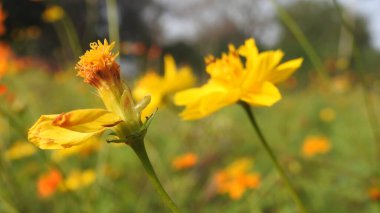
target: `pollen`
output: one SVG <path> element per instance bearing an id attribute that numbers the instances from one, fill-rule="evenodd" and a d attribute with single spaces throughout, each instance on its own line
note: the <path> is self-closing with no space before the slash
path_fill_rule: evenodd
<path id="1" fill-rule="evenodd" d="M 80 59 L 75 68 L 78 72 L 77 76 L 83 77 L 85 82 L 97 87 L 101 84 L 102 81 L 110 81 L 114 80 L 119 81 L 120 77 L 120 70 L 119 66 L 115 61 L 115 60 L 119 53 L 113 53 L 112 50 L 116 44 L 113 41 L 110 45 L 106 39 L 105 39 L 103 44 L 101 41 L 90 43 L 90 50 L 86 51 L 84 55 L 80 57 Z"/>

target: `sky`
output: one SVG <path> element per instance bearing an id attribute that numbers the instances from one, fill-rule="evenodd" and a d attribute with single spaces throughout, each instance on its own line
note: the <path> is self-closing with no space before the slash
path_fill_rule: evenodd
<path id="1" fill-rule="evenodd" d="M 367 21 L 368 29 L 373 47 L 380 51 L 380 0 L 342 0 L 338 1 L 345 5 L 348 9 L 352 11 L 352 12 L 364 17 Z"/>
<path id="2" fill-rule="evenodd" d="M 219 30 L 223 31 L 226 26 L 223 19 L 227 19 L 237 27 L 243 27 L 239 30 L 259 39 L 261 43 L 268 45 L 273 44 L 279 37 L 281 31 L 277 21 L 273 21 L 271 26 L 260 27 L 260 22 L 267 19 L 275 20 L 275 10 L 269 0 L 258 0 L 254 1 L 246 0 L 183 0 L 179 1 L 175 0 L 153 0 L 159 5 L 163 7 L 168 8 L 167 12 L 158 17 L 150 14 L 158 14 L 153 11 L 158 8 L 148 8 L 145 12 L 147 22 L 162 29 L 160 35 L 160 39 L 159 43 L 174 43 L 180 41 L 193 42 L 201 37 L 212 37 L 213 33 L 217 34 Z M 362 16 L 367 22 L 371 45 L 380 51 L 380 0 L 337 0 L 354 16 Z M 287 4 L 295 2 L 297 0 L 277 0 L 282 4 Z M 303 0 L 306 1 L 323 1 L 321 0 Z M 332 3 L 333 0 L 323 0 Z M 215 32 L 209 32 L 211 28 Z M 250 24 L 254 22 L 259 24 Z"/>

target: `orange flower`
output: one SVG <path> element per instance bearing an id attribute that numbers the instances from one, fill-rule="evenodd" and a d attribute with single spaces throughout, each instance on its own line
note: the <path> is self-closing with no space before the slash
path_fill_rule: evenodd
<path id="1" fill-rule="evenodd" d="M 12 59 L 13 55 L 13 53 L 10 47 L 6 43 L 0 42 L 0 78 L 9 70 L 10 66 L 10 60 Z"/>
<path id="2" fill-rule="evenodd" d="M 2 4 L 0 4 L 0 36 L 4 34 L 5 34 L 6 30 L 4 23 L 5 19 L 6 19 L 7 15 L 3 10 L 2 8 Z"/>
<path id="3" fill-rule="evenodd" d="M 5 85 L 0 85 L 0 96 L 6 93 L 8 89 Z"/>
<path id="4" fill-rule="evenodd" d="M 228 193 L 231 199 L 236 200 L 241 198 L 247 188 L 251 189 L 255 189 L 259 187 L 260 183 L 260 175 L 256 173 L 250 173 L 249 171 L 252 165 L 252 160 L 245 158 L 237 160 L 231 164 L 225 169 L 218 172 L 214 177 L 214 179 L 218 192 L 222 194 Z"/>
<path id="5" fill-rule="evenodd" d="M 172 162 L 172 167 L 176 170 L 182 170 L 187 169 L 192 167 L 196 164 L 198 160 L 198 156 L 196 154 L 192 153 L 188 153 L 184 154 L 175 158 Z"/>
<path id="6" fill-rule="evenodd" d="M 372 186 L 372 187 L 368 189 L 368 194 L 370 199 L 374 201 L 380 201 L 380 187 L 376 186 Z"/>
<path id="7" fill-rule="evenodd" d="M 48 173 L 41 176 L 38 180 L 37 185 L 38 189 L 38 193 L 41 198 L 46 198 L 50 197 L 54 194 L 62 180 L 62 176 L 60 172 L 58 170 L 54 169 L 53 169 L 48 172 Z"/>
<path id="8" fill-rule="evenodd" d="M 310 136 L 305 139 L 302 149 L 302 155 L 308 158 L 310 158 L 318 154 L 323 154 L 329 152 L 331 148 L 330 142 L 326 137 L 320 136 Z"/>

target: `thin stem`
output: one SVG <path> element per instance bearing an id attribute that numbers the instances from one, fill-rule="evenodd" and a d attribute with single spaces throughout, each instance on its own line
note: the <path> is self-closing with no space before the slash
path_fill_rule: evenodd
<path id="1" fill-rule="evenodd" d="M 288 190 L 290 194 L 297 206 L 300 212 L 307 212 L 306 209 L 303 204 L 293 185 L 291 184 L 290 180 L 282 166 L 279 163 L 271 148 L 270 147 L 265 138 L 256 121 L 252 111 L 250 107 L 247 103 L 243 102 L 239 102 L 247 114 L 251 123 L 258 135 L 260 139 L 260 141 L 266 151 L 270 157 L 277 171 L 280 175 Z"/>
<path id="2" fill-rule="evenodd" d="M 119 35 L 119 19 L 118 15 L 117 4 L 116 0 L 106 0 L 107 19 L 108 23 L 108 29 L 109 33 L 110 41 L 114 41 L 116 45 L 115 47 L 116 51 L 119 51 L 120 38 Z"/>
<path id="3" fill-rule="evenodd" d="M 136 141 L 130 144 L 132 148 L 140 160 L 143 165 L 145 170 L 148 175 L 150 181 L 160 195 L 161 198 L 167 206 L 169 208 L 175 213 L 180 211 L 176 205 L 167 193 L 161 184 L 152 166 L 146 151 L 143 139 L 142 140 Z"/>
<path id="4" fill-rule="evenodd" d="M 321 60 L 314 48 L 300 28 L 294 20 L 282 6 L 275 0 L 271 0 L 272 3 L 275 7 L 277 13 L 280 18 L 285 25 L 293 35 L 304 50 L 307 56 L 317 71 L 322 80 L 326 83 L 329 81 L 328 77 L 326 69 L 325 69 Z"/>
<path id="5" fill-rule="evenodd" d="M 368 66 L 366 68 L 363 62 L 364 57 L 362 55 L 361 50 L 357 46 L 357 39 L 355 35 L 355 31 L 354 26 L 350 25 L 344 17 L 343 14 L 343 9 L 337 1 L 338 0 L 332 0 L 338 13 L 342 24 L 352 35 L 353 39 L 353 58 L 356 65 L 356 68 L 359 72 L 359 83 L 361 84 L 364 101 L 366 112 L 368 119 L 373 135 L 374 139 L 373 143 L 374 151 L 374 174 L 379 176 L 380 174 L 377 168 L 379 168 L 380 152 L 380 145 L 379 147 L 380 139 L 380 133 L 378 119 L 378 114 L 375 108 L 375 104 L 372 97 L 371 98 L 371 93 L 370 86 L 366 84 L 365 75 L 364 70 L 368 70 Z"/>

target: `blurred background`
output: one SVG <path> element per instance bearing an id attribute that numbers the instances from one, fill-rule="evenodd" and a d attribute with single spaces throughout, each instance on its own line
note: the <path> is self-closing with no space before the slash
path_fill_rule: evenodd
<path id="1" fill-rule="evenodd" d="M 380 72 L 380 1 L 376 0 L 190 0 L 183 1 L 166 0 L 2 0 L 0 6 L 0 212 L 126 212 L 166 212 L 133 152 L 127 147 L 107 144 L 101 139 L 79 148 L 62 151 L 46 151 L 35 148 L 26 138 L 28 128 L 43 114 L 55 114 L 75 109 L 103 107 L 94 90 L 77 77 L 74 67 L 80 57 L 89 47 L 90 42 L 107 39 L 116 42 L 123 77 L 133 91 L 146 73 L 152 70 L 162 76 L 165 70 L 164 55 L 171 54 L 174 58 L 178 67 L 190 66 L 199 86 L 208 80 L 203 58 L 211 54 L 218 57 L 227 50 L 228 44 L 242 45 L 245 39 L 254 37 L 260 50 L 282 49 L 286 54 L 284 59 L 305 58 L 301 69 L 280 86 L 284 98 L 272 108 L 254 108 L 257 118 L 280 161 L 285 167 L 310 212 L 380 212 L 380 128 L 379 124 Z M 172 94 L 167 94 L 155 117 L 147 136 L 148 153 L 163 184 L 173 198 L 185 212 L 296 212 L 294 205 L 241 109 L 237 106 L 229 107 L 205 119 L 189 122 L 181 120 L 177 115 L 182 109 L 173 105 Z M 235 169 L 255 180 L 249 184 L 238 183 L 226 186 L 221 179 Z"/>

